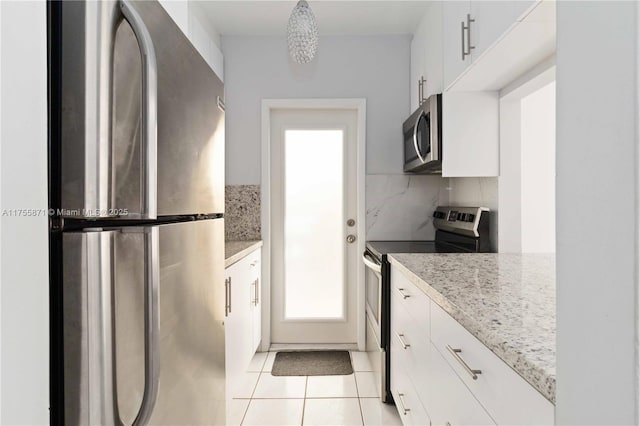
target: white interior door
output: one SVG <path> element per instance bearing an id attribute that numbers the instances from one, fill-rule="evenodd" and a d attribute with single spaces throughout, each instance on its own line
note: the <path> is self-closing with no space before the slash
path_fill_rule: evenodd
<path id="1" fill-rule="evenodd" d="M 271 112 L 271 157 L 272 301 L 271 343 L 301 344 L 306 343 L 357 343 L 356 319 L 357 261 L 357 195 L 357 111 L 348 109 L 276 109 Z"/>

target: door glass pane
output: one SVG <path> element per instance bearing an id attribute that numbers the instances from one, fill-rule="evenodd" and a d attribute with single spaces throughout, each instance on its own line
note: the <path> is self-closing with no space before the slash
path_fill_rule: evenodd
<path id="1" fill-rule="evenodd" d="M 285 130 L 284 147 L 284 241 L 285 319 L 343 319 L 345 273 L 344 250 L 344 157 L 344 136 L 342 130 Z"/>

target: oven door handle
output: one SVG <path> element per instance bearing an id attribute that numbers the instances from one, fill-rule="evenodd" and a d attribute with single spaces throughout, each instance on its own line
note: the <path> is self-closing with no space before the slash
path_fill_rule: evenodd
<path id="1" fill-rule="evenodd" d="M 362 258 L 363 262 L 365 266 L 373 270 L 376 274 L 381 275 L 381 265 L 376 262 L 375 261 L 367 252 L 364 252 Z"/>

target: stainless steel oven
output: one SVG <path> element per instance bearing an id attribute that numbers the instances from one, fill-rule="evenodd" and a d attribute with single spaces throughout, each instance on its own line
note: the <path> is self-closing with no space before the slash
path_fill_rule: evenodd
<path id="1" fill-rule="evenodd" d="M 438 207 L 433 215 L 433 222 L 436 229 L 435 240 L 427 241 L 368 241 L 362 259 L 366 269 L 366 348 L 369 360 L 375 375 L 378 389 L 378 394 L 383 402 L 393 402 L 390 390 L 390 328 L 391 308 L 390 304 L 391 268 L 387 255 L 394 253 L 468 253 L 489 251 L 489 210 L 481 207 Z"/>
<path id="2" fill-rule="evenodd" d="M 390 402 L 391 396 L 389 390 L 388 375 L 389 364 L 387 356 L 388 344 L 386 317 L 388 317 L 388 308 L 387 304 L 388 296 L 384 294 L 388 289 L 390 282 L 385 277 L 388 273 L 388 267 L 384 265 L 381 258 L 368 249 L 363 254 L 362 260 L 366 267 L 365 285 L 366 301 L 366 349 L 375 377 L 379 397 L 384 402 Z"/>

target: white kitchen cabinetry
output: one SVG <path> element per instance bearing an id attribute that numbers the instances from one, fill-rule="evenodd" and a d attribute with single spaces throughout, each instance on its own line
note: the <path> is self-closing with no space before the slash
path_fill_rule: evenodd
<path id="1" fill-rule="evenodd" d="M 411 45 L 411 101 L 410 110 L 415 111 L 419 105 L 419 89 L 418 82 L 423 76 L 425 80 L 422 92 L 424 98 L 428 98 L 430 95 L 442 92 L 444 87 L 443 83 L 442 54 L 442 2 L 429 2 L 424 15 L 413 37 Z"/>
<path id="2" fill-rule="evenodd" d="M 442 128 L 443 148 L 442 177 L 486 177 L 499 175 L 499 92 L 444 92 L 442 100 Z"/>
<path id="3" fill-rule="evenodd" d="M 471 64 L 479 58 L 518 22 L 540 0 L 525 0 L 521 1 L 483 1 L 443 2 L 443 34 L 444 58 L 443 62 L 444 72 L 444 86 L 448 87 L 469 68 Z"/>
<path id="4" fill-rule="evenodd" d="M 226 299 L 225 304 L 225 347 L 227 379 L 230 385 L 230 389 L 234 389 L 234 384 L 239 381 L 246 370 L 261 340 L 261 331 L 260 277 L 260 266 L 261 250 L 257 249 L 225 270 Z"/>
<path id="5" fill-rule="evenodd" d="M 391 378 L 390 387 L 396 406 L 405 425 L 429 425 L 431 421 L 422 401 L 420 390 L 429 380 L 427 373 L 429 337 L 429 299 L 402 276 L 392 281 L 391 296 Z"/>
<path id="6" fill-rule="evenodd" d="M 496 424 L 541 425 L 551 425 L 554 421 L 554 406 L 514 371 L 427 296 L 396 267 L 391 265 L 391 390 L 403 425 L 492 425 Z M 474 379 L 463 363 L 471 370 L 481 370 Z"/>
<path id="7" fill-rule="evenodd" d="M 554 424 L 554 406 L 522 378 L 433 301 L 431 301 L 431 338 L 434 346 L 477 399 L 491 414 L 498 424 L 539 425 Z M 474 379 L 463 366 L 460 359 L 470 367 L 481 371 Z M 459 350 L 456 357 L 447 347 Z"/>
<path id="8" fill-rule="evenodd" d="M 430 382 L 424 401 L 432 420 L 432 424 L 437 425 L 475 426 L 496 424 L 486 411 L 443 358 L 442 354 L 430 343 L 429 348 L 429 360 L 428 371 Z"/>

